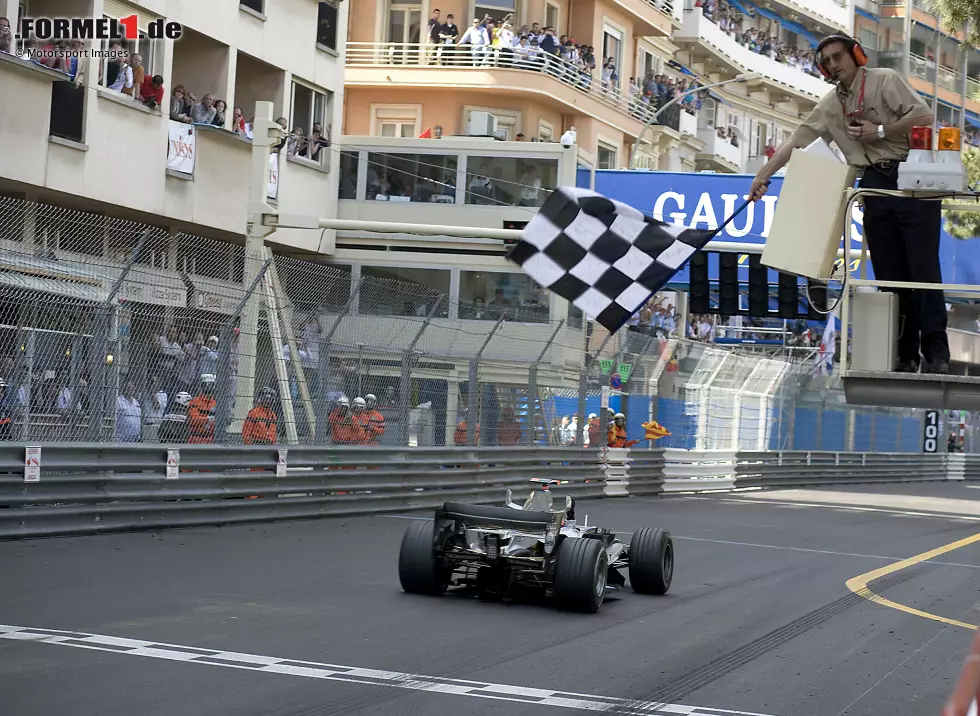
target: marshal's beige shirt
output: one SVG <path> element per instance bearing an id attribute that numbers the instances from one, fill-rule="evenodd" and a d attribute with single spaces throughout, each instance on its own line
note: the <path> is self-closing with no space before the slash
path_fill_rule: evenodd
<path id="1" fill-rule="evenodd" d="M 855 114 L 854 119 L 865 119 L 876 125 L 886 125 L 909 115 L 931 116 L 931 109 L 920 95 L 910 87 L 899 73 L 889 68 L 860 68 L 850 87 L 845 88 L 840 85 L 821 99 L 811 113 L 793 133 L 792 140 L 795 147 L 806 147 L 821 136 L 828 144 L 833 140 L 843 153 L 849 165 L 861 168 L 887 160 L 904 160 L 910 150 L 907 136 L 891 137 L 865 142 L 850 139 L 845 132 L 851 118 L 844 115 Z M 860 99 L 862 82 L 864 86 L 863 104 Z"/>

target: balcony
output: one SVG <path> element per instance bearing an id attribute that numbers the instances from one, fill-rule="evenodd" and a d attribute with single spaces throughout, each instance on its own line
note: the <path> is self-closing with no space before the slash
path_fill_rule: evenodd
<path id="1" fill-rule="evenodd" d="M 669 38 L 681 20 L 681 0 L 611 0 L 619 9 L 629 14 L 633 22 L 633 31 L 636 36 L 657 37 Z"/>
<path id="2" fill-rule="evenodd" d="M 789 14 L 796 14 L 802 17 L 807 17 L 819 23 L 833 28 L 838 31 L 842 30 L 851 31 L 851 14 L 847 4 L 842 0 L 778 0 L 780 4 L 785 6 L 790 12 Z M 780 14 L 787 14 L 773 9 Z"/>
<path id="3" fill-rule="evenodd" d="M 561 113 L 584 114 L 597 119 L 633 137 L 638 135 L 643 123 L 654 111 L 648 105 L 634 101 L 619 87 L 602 88 L 597 70 L 590 75 L 581 75 L 575 66 L 552 56 L 540 55 L 536 58 L 520 59 L 515 54 L 501 50 L 453 46 L 448 50 L 439 48 L 437 57 L 431 46 L 414 43 L 382 43 L 352 42 L 347 45 L 345 87 L 383 88 L 387 91 L 401 91 L 418 95 L 419 91 L 438 90 L 493 92 L 496 97 L 511 96 L 525 99 L 531 94 L 553 103 Z"/>
<path id="4" fill-rule="evenodd" d="M 834 86 L 820 78 L 816 77 L 753 52 L 740 44 L 716 24 L 704 16 L 700 9 L 684 11 L 684 21 L 682 29 L 675 35 L 674 42 L 691 50 L 694 55 L 717 64 L 722 63 L 730 68 L 732 73 L 753 72 L 762 76 L 764 83 L 784 92 L 790 91 L 798 98 L 815 102 L 832 90 Z"/>
<path id="5" fill-rule="evenodd" d="M 132 98 L 95 85 L 78 88 L 62 74 L 13 56 L 0 54 L 0 85 L 19 100 L 0 106 L 0 141 L 6 150 L 0 153 L 0 184 L 11 181 L 7 188 L 33 186 L 39 198 L 70 197 L 83 203 L 99 202 L 142 214 L 155 224 L 190 223 L 240 235 L 244 233 L 248 195 L 247 177 L 250 165 L 251 141 L 231 132 L 214 126 L 180 125 L 193 130 L 194 144 L 190 167 L 176 161 L 170 140 L 172 122 L 158 110 L 134 102 Z M 335 172 L 329 172 L 330 161 L 321 166 L 282 155 L 278 165 L 279 207 L 282 212 L 323 214 L 331 211 L 323 197 L 335 196 Z M 319 249 L 320 232 L 284 230 L 275 233 L 275 241 L 311 250 Z"/>
<path id="6" fill-rule="evenodd" d="M 704 168 L 725 173 L 740 173 L 742 169 L 742 148 L 732 145 L 729 139 L 718 136 L 716 129 L 711 127 L 706 127 L 699 130 L 698 138 L 704 145 L 704 149 L 696 155 L 698 163 Z"/>

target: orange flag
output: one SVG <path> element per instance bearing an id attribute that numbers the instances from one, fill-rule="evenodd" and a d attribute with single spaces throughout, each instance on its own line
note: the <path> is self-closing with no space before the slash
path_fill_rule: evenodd
<path id="1" fill-rule="evenodd" d="M 652 420 L 642 425 L 645 430 L 645 439 L 650 440 L 656 440 L 666 436 L 671 436 L 670 432 L 656 421 Z"/>
<path id="2" fill-rule="evenodd" d="M 432 133 L 432 129 L 431 127 L 427 127 L 424 132 L 420 134 L 418 138 L 432 138 L 433 134 Z"/>

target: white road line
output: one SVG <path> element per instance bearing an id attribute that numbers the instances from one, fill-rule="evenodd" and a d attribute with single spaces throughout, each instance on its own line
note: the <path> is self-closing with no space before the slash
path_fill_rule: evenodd
<path id="1" fill-rule="evenodd" d="M 893 557 L 860 553 L 855 553 L 777 545 L 728 540 L 704 538 L 672 534 L 672 538 L 676 540 L 700 542 L 727 545 L 799 552 L 835 556 L 839 556 L 879 560 L 891 562 L 901 561 L 904 557 Z M 943 566 L 960 567 L 971 569 L 980 569 L 980 565 L 929 560 L 924 560 L 919 564 L 927 564 Z M 395 519 L 420 520 L 429 520 L 425 517 L 394 515 L 383 515 L 387 517 Z M 618 537 L 631 536 L 633 532 L 613 530 Z"/>
<path id="2" fill-rule="evenodd" d="M 896 515 L 902 515 L 940 519 L 946 519 L 969 522 L 980 522 L 980 517 L 954 513 L 913 511 L 893 509 L 811 502 L 804 503 L 784 501 L 729 498 L 714 498 L 700 497 L 695 499 L 710 500 L 716 502 L 759 506 L 764 505 L 790 505 L 800 507 L 827 508 L 842 511 L 865 512 L 875 512 Z"/>
<path id="3" fill-rule="evenodd" d="M 286 658 L 208 649 L 86 633 L 5 625 L 0 625 L 0 639 L 27 641 L 136 656 L 300 677 L 488 699 L 518 702 L 535 705 L 636 716 L 718 714 L 737 716 L 767 716 L 763 714 L 706 707 L 638 701 L 621 698 L 495 683 L 464 680 L 290 659 Z"/>

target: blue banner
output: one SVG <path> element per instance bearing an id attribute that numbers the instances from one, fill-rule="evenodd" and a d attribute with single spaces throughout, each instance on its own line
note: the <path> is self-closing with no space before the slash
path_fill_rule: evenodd
<path id="1" fill-rule="evenodd" d="M 599 170 L 595 174 L 595 191 L 628 204 L 658 220 L 682 224 L 691 228 L 716 228 L 737 209 L 745 199 L 752 180 L 751 175 Z M 717 241 L 764 244 L 775 214 L 782 178 L 774 176 L 766 196 L 751 205 L 716 237 Z M 954 238 L 942 231 L 940 252 L 944 283 L 980 284 L 980 239 L 962 240 Z M 851 248 L 860 250 L 863 240 L 863 211 L 856 205 L 852 211 L 850 234 Z M 686 265 L 672 280 L 671 287 L 686 287 L 689 278 Z M 740 259 L 740 278 L 745 282 L 748 277 L 748 257 L 744 254 Z M 709 275 L 714 280 L 718 275 L 717 261 L 712 259 L 709 263 Z M 860 259 L 856 258 L 849 263 L 852 271 L 859 269 Z M 875 277 L 869 261 L 867 268 L 868 279 Z M 770 281 L 774 283 L 776 279 L 773 271 Z M 576 183 L 583 186 L 583 176 Z"/>

